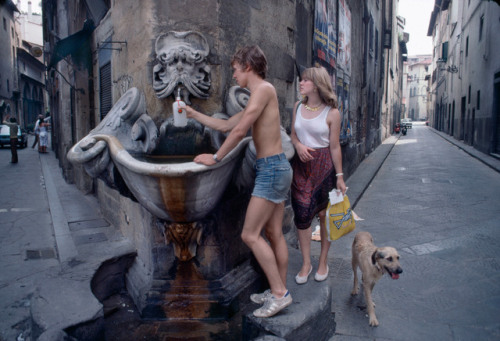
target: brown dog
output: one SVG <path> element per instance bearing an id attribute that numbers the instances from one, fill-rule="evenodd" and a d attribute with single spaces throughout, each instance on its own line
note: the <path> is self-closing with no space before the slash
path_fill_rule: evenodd
<path id="1" fill-rule="evenodd" d="M 367 232 L 358 232 L 354 239 L 352 247 L 352 267 L 354 274 L 354 283 L 351 295 L 356 295 L 358 292 L 358 286 L 357 267 L 361 268 L 362 276 L 362 280 L 369 321 L 369 326 L 378 326 L 378 321 L 375 314 L 375 305 L 372 299 L 371 294 L 375 284 L 382 276 L 385 273 L 389 274 L 393 279 L 398 279 L 400 274 L 403 272 L 399 262 L 399 256 L 396 249 L 389 247 L 377 247 L 373 244 L 373 240 L 371 234 Z"/>

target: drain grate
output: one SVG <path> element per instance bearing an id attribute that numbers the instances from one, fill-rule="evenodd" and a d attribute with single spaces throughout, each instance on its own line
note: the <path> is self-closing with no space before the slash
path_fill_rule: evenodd
<path id="1" fill-rule="evenodd" d="M 26 250 L 26 255 L 25 260 L 44 259 L 53 259 L 57 258 L 55 250 L 51 248 L 46 248 L 48 249 L 30 250 Z"/>

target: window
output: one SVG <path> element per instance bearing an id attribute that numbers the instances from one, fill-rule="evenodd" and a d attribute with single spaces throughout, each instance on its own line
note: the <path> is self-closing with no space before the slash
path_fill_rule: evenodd
<path id="1" fill-rule="evenodd" d="M 14 31 L 12 26 L 11 28 L 11 35 L 14 40 Z"/>
<path id="2" fill-rule="evenodd" d="M 469 85 L 468 92 L 468 104 L 470 104 L 471 92 L 471 85 Z"/>
<path id="3" fill-rule="evenodd" d="M 482 39 L 483 30 L 484 22 L 484 15 L 482 15 L 480 19 L 479 32 L 479 41 L 483 40 Z"/>
<path id="4" fill-rule="evenodd" d="M 377 28 L 375 31 L 375 59 L 377 62 L 378 58 L 378 53 L 379 37 L 379 33 Z"/>
<path id="5" fill-rule="evenodd" d="M 6 80 L 7 92 L 10 92 L 10 88 L 9 79 Z"/>
<path id="6" fill-rule="evenodd" d="M 3 27 L 6 32 L 7 30 L 7 22 L 5 16 L 3 19 Z"/>
<path id="7" fill-rule="evenodd" d="M 467 35 L 466 42 L 466 47 L 465 52 L 467 58 L 468 56 L 469 40 L 469 38 Z"/>
<path id="8" fill-rule="evenodd" d="M 477 94 L 477 102 L 476 106 L 477 110 L 480 110 L 480 92 L 478 89 Z"/>
<path id="9" fill-rule="evenodd" d="M 448 51 L 448 42 L 444 42 L 443 44 L 442 42 L 442 59 L 445 63 L 447 61 Z"/>
<path id="10" fill-rule="evenodd" d="M 111 55 L 111 49 L 106 49 L 111 47 L 109 43 L 111 40 L 110 36 L 104 43 L 101 50 L 98 51 L 99 71 L 99 90 L 100 112 L 100 118 L 101 120 L 105 117 L 112 107 L 112 78 Z"/>
<path id="11" fill-rule="evenodd" d="M 103 119 L 112 107 L 112 95 L 111 91 L 112 89 L 111 70 L 111 63 L 109 62 L 101 67 L 100 66 L 99 72 L 100 90 L 99 90 L 101 119 Z"/>

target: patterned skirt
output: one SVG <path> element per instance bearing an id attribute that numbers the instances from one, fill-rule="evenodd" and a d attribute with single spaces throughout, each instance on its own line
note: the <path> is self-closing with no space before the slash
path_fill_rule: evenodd
<path id="1" fill-rule="evenodd" d="M 311 153 L 314 159 L 309 162 L 303 163 L 297 155 L 292 159 L 293 177 L 291 191 L 292 207 L 294 211 L 294 217 L 295 224 L 298 229 L 306 229 L 310 227 L 313 219 L 321 210 L 326 209 L 329 200 L 328 194 L 336 185 L 335 169 L 332 161 L 329 147 L 317 149 Z"/>

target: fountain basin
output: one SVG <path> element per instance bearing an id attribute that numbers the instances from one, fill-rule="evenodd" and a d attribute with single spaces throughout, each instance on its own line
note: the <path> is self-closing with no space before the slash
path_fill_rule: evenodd
<path id="1" fill-rule="evenodd" d="M 242 156 L 251 138 L 245 138 L 220 162 L 211 166 L 207 166 L 193 162 L 167 163 L 163 163 L 143 161 L 143 155 L 135 156 L 127 151 L 116 136 L 104 135 L 92 135 L 97 141 L 102 140 L 106 142 L 110 156 L 130 190 L 139 202 L 155 216 L 166 221 L 184 223 L 197 221 L 203 218 L 214 209 L 230 181 L 237 162 Z"/>

